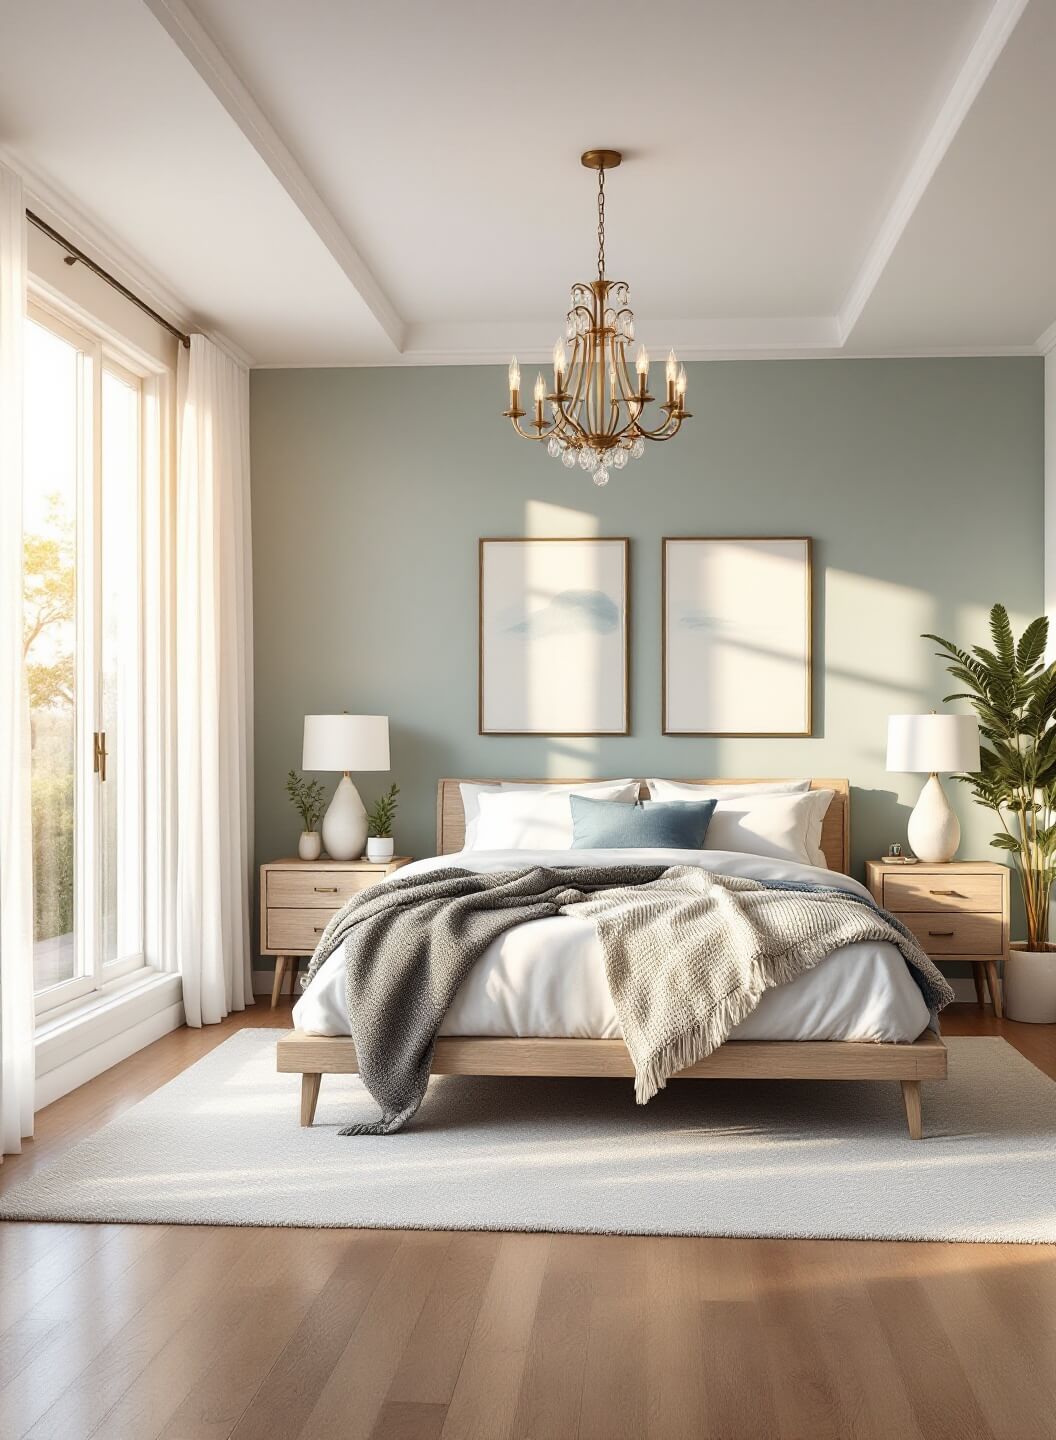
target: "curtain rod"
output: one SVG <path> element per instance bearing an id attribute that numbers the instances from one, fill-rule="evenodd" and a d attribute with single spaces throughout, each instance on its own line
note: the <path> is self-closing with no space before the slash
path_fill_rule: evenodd
<path id="1" fill-rule="evenodd" d="M 79 262 L 109 285 L 173 336 L 187 349 L 190 345 L 190 338 L 166 320 L 119 281 L 37 215 L 27 209 L 26 214 L 27 221 L 67 251 L 63 262 L 71 266 Z"/>

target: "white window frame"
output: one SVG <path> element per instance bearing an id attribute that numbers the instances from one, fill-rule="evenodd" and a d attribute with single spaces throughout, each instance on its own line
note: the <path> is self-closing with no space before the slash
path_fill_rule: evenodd
<path id="1" fill-rule="evenodd" d="M 91 415 L 91 476 L 78 475 L 76 650 L 76 722 L 75 816 L 91 815 L 92 823 L 75 823 L 75 918 L 76 976 L 34 994 L 35 1013 L 39 1017 L 98 992 L 114 980 L 149 967 L 144 950 L 104 963 L 96 881 L 84 883 L 93 873 L 102 810 L 87 790 L 95 782 L 85 758 L 90 755 L 99 712 L 97 684 L 101 639 L 101 590 L 96 580 L 101 562 L 102 412 L 102 382 L 105 369 L 139 388 L 140 420 L 139 446 L 140 476 L 136 590 L 140 620 L 138 640 L 140 752 L 144 730 L 144 635 L 143 536 L 144 486 L 143 381 L 160 371 L 134 351 L 56 299 L 51 293 L 31 284 L 26 316 L 77 349 L 79 384 L 91 384 L 82 413 Z M 138 859 L 142 939 L 145 920 L 145 877 L 144 780 L 142 766 L 138 806 Z M 91 500 L 92 545 L 81 545 L 83 515 Z M 87 444 L 79 445 L 80 463 L 88 452 Z M 92 626 L 91 645 L 84 627 Z M 92 964 L 88 965 L 90 940 Z"/>

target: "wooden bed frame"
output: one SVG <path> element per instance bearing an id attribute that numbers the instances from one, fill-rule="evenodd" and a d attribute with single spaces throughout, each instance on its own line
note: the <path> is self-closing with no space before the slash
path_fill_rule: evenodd
<path id="1" fill-rule="evenodd" d="M 941 1039 L 929 1030 L 912 1044 L 858 1042 L 730 1041 L 707 1057 L 679 1073 L 675 1078 L 899 1080 L 911 1138 L 922 1138 L 921 1081 L 947 1077 L 947 1051 Z M 486 1076 L 633 1077 L 633 1066 L 623 1040 L 453 1037 L 437 1040 L 432 1073 Z M 355 1047 L 350 1037 L 317 1037 L 294 1031 L 278 1039 L 277 1071 L 302 1074 L 300 1125 L 312 1125 L 323 1074 L 359 1073 Z M 845 873 L 849 870 L 849 786 L 846 780 L 813 779 L 811 788 L 835 791 L 825 819 L 821 842 L 829 868 Z M 466 827 L 458 779 L 441 779 L 437 789 L 437 848 L 440 855 L 461 850 Z M 725 779 L 714 783 L 758 783 Z M 517 783 L 557 783 L 543 780 Z"/>

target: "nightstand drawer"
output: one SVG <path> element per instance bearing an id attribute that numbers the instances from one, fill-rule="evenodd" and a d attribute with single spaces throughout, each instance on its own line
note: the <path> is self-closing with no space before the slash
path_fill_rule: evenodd
<path id="1" fill-rule="evenodd" d="M 932 870 L 914 874 L 907 871 L 896 874 L 886 872 L 883 877 L 883 906 L 892 912 L 919 911 L 980 911 L 1001 913 L 1003 905 L 1003 883 L 1000 875 L 953 873 L 947 876 Z"/>
<path id="2" fill-rule="evenodd" d="M 941 912 L 922 912 L 898 913 L 897 918 L 913 932 L 922 948 L 931 955 L 982 955 L 999 956 L 1003 948 L 1003 928 L 1001 914 Z"/>
<path id="3" fill-rule="evenodd" d="M 326 870 L 313 866 L 304 870 L 268 870 L 264 903 L 267 908 L 318 908 L 331 914 L 353 896 L 376 885 L 384 876 L 375 871 Z"/>
<path id="4" fill-rule="evenodd" d="M 341 907 L 338 903 L 329 909 L 319 909 L 269 908 L 266 912 L 266 944 L 264 948 L 269 951 L 290 954 L 312 954 L 331 916 Z"/>

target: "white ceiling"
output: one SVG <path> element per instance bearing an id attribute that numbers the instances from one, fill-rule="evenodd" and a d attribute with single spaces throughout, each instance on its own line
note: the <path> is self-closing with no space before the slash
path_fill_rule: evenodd
<path id="1" fill-rule="evenodd" d="M 177 320 L 222 333 L 258 365 L 491 362 L 515 350 L 526 359 L 549 352 L 573 281 L 594 268 L 594 179 L 577 161 L 588 146 L 622 147 L 627 160 L 608 180 L 608 273 L 630 281 L 640 334 L 659 349 L 672 342 L 687 359 L 722 355 L 1035 351 L 1056 318 L 1056 103 L 1056 0 L 668 0 L 662 8 L 624 0 L 538 0 L 528 9 L 482 0 L 359 0 L 37 0 L 0 9 L 0 152 L 26 174 L 32 205 Z"/>

